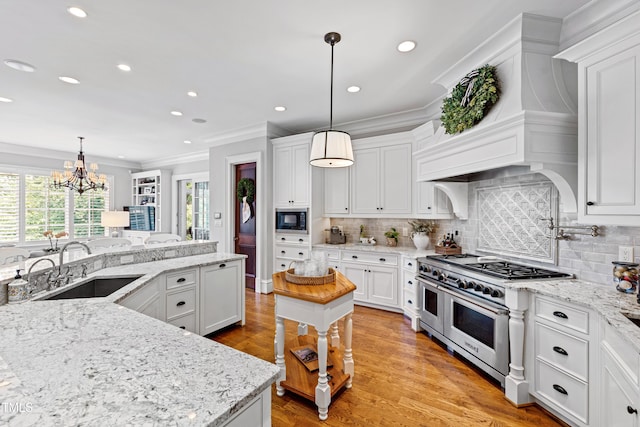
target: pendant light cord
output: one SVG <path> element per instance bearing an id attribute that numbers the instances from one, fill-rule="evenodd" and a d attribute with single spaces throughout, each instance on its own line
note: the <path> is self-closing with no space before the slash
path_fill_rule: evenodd
<path id="1" fill-rule="evenodd" d="M 333 96 L 333 83 L 334 55 L 334 50 L 335 40 L 332 40 L 330 44 L 331 44 L 331 69 L 330 98 L 330 125 L 329 130 L 333 130 L 332 122 L 332 118 Z"/>

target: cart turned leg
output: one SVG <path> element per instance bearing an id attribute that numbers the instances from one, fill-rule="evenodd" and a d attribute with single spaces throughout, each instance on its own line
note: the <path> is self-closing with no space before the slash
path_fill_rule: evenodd
<path id="1" fill-rule="evenodd" d="M 344 328 L 345 342 L 345 350 L 343 359 L 344 373 L 349 374 L 349 378 L 346 384 L 346 388 L 351 388 L 354 374 L 354 364 L 352 352 L 352 312 L 345 316 Z"/>
<path id="2" fill-rule="evenodd" d="M 280 374 L 276 382 L 276 391 L 278 396 L 283 396 L 285 391 L 281 385 L 281 381 L 286 381 L 286 371 L 284 351 L 285 330 L 284 321 L 283 317 L 276 317 L 276 329 L 275 342 L 276 358 L 275 363 L 280 369 Z"/>
<path id="3" fill-rule="evenodd" d="M 339 333 L 338 322 L 334 322 L 331 326 L 331 339 L 330 344 L 332 347 L 339 348 L 340 346 L 340 337 Z"/>
<path id="4" fill-rule="evenodd" d="M 319 419 L 325 421 L 328 417 L 328 408 L 331 401 L 331 389 L 328 383 L 327 372 L 327 355 L 328 351 L 327 332 L 326 330 L 322 331 L 318 330 L 318 344 L 318 358 L 319 366 L 318 383 L 315 390 L 315 402 L 318 407 Z"/>

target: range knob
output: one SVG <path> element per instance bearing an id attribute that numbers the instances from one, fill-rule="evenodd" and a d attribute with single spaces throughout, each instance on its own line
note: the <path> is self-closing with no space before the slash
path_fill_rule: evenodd
<path id="1" fill-rule="evenodd" d="M 461 279 L 458 279 L 456 283 L 457 283 L 458 288 L 463 289 L 465 289 L 467 285 L 465 280 Z"/>
<path id="2" fill-rule="evenodd" d="M 440 273 L 438 273 L 440 272 L 434 269 L 433 271 L 432 269 L 432 275 L 436 277 L 439 276 Z"/>
<path id="3" fill-rule="evenodd" d="M 474 290 L 479 292 L 483 291 L 484 288 L 485 287 L 480 284 L 475 284 L 474 289 Z"/>
<path id="4" fill-rule="evenodd" d="M 424 273 L 428 273 L 431 272 L 431 268 L 425 265 L 420 265 L 419 267 L 419 271 Z"/>
<path id="5" fill-rule="evenodd" d="M 482 290 L 483 294 L 487 294 L 487 295 L 491 294 L 493 290 L 489 287 L 486 287 Z"/>
<path id="6" fill-rule="evenodd" d="M 468 283 L 467 281 L 467 285 L 466 283 L 465 289 L 474 289 L 476 284 L 474 283 L 476 282 L 470 281 Z"/>
<path id="7" fill-rule="evenodd" d="M 441 281 L 445 282 L 447 277 L 445 273 L 440 273 L 438 276 L 438 280 Z"/>
<path id="8" fill-rule="evenodd" d="M 497 289 L 493 289 L 491 293 L 491 296 L 496 298 L 500 298 L 504 296 L 504 294 L 501 290 Z"/>

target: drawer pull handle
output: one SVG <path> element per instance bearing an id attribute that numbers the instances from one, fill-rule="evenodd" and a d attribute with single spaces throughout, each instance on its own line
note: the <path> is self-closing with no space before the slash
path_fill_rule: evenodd
<path id="1" fill-rule="evenodd" d="M 182 329 L 186 329 L 186 327 L 185 326 L 181 326 L 178 328 Z"/>
<path id="2" fill-rule="evenodd" d="M 409 261 L 407 265 L 411 267 L 413 264 L 410 262 Z"/>
<path id="3" fill-rule="evenodd" d="M 410 279 L 408 282 L 408 284 L 413 285 L 413 283 Z"/>
<path id="4" fill-rule="evenodd" d="M 554 311 L 553 314 L 555 316 L 564 319 L 568 319 L 568 316 L 564 313 L 560 311 Z"/>
<path id="5" fill-rule="evenodd" d="M 378 259 L 382 262 L 386 262 L 386 260 L 387 259 L 383 258 Z"/>
<path id="6" fill-rule="evenodd" d="M 408 300 L 408 302 L 409 304 L 413 304 L 412 300 Z"/>
<path id="7" fill-rule="evenodd" d="M 637 409 L 634 408 L 630 406 L 627 406 L 627 412 L 630 414 L 634 414 L 632 413 L 638 414 L 638 413 Z"/>
<path id="8" fill-rule="evenodd" d="M 186 303 L 185 301 L 181 301 L 177 303 L 176 306 L 182 306 L 186 304 Z"/>
<path id="9" fill-rule="evenodd" d="M 180 278 L 175 282 L 180 283 L 182 283 L 186 281 L 186 279 L 184 278 Z"/>
<path id="10" fill-rule="evenodd" d="M 354 255 L 352 255 L 352 259 L 358 259 L 358 256 Z"/>
<path id="11" fill-rule="evenodd" d="M 302 256 L 305 254 L 302 252 L 297 253 L 301 256 Z"/>
<path id="12" fill-rule="evenodd" d="M 587 204 L 585 205 L 589 206 L 593 206 L 595 203 L 591 201 L 589 201 L 585 203 Z"/>
<path id="13" fill-rule="evenodd" d="M 227 266 L 225 265 L 227 264 L 223 263 L 219 265 L 219 268 L 224 268 Z"/>
<path id="14" fill-rule="evenodd" d="M 282 250 L 281 253 L 282 254 L 286 254 L 286 251 Z"/>
<path id="15" fill-rule="evenodd" d="M 566 350 L 561 347 L 557 346 L 554 346 L 553 349 L 556 352 L 562 355 L 567 356 L 568 356 L 568 354 Z"/>
<path id="16" fill-rule="evenodd" d="M 568 393 L 562 386 L 555 384 L 554 383 L 553 387 L 556 391 L 562 394 L 567 395 L 568 395 Z"/>
<path id="17" fill-rule="evenodd" d="M 304 242 L 304 239 L 300 238 L 299 241 L 300 242 Z"/>
<path id="18" fill-rule="evenodd" d="M 285 237 L 281 237 L 282 242 L 283 241 L 286 241 L 286 238 Z"/>

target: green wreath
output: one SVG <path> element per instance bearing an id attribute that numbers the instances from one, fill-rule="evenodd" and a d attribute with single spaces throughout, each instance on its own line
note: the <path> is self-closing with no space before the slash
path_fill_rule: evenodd
<path id="1" fill-rule="evenodd" d="M 443 103 L 441 120 L 448 134 L 453 134 L 461 132 L 472 127 L 483 119 L 493 105 L 498 101 L 499 95 L 499 88 L 496 73 L 496 69 L 494 66 L 486 65 L 467 74 L 454 88 L 450 97 L 446 98 Z"/>
<path id="2" fill-rule="evenodd" d="M 243 178 L 238 181 L 237 188 L 237 197 L 240 202 L 242 202 L 244 197 L 247 196 L 247 203 L 252 204 L 255 199 L 255 185 L 253 180 L 248 178 Z"/>

